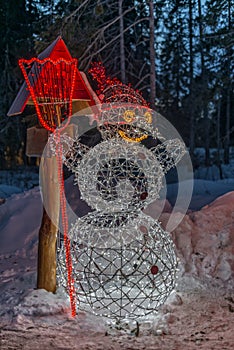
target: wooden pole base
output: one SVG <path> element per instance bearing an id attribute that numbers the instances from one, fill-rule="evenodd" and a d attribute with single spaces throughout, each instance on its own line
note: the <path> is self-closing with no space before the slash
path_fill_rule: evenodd
<path id="1" fill-rule="evenodd" d="M 60 201 L 60 190 L 58 178 L 57 161 L 56 157 L 41 158 L 41 169 L 40 174 L 42 193 L 44 207 L 43 208 L 43 214 L 39 233 L 38 258 L 37 275 L 37 288 L 44 289 L 55 294 L 56 288 L 56 245 L 59 219 Z"/>
<path id="2" fill-rule="evenodd" d="M 43 215 L 41 225 L 39 232 L 38 260 L 37 288 L 42 289 L 55 293 L 56 291 L 56 251 L 57 233 L 58 229 L 52 222 L 50 218 L 43 207 Z"/>

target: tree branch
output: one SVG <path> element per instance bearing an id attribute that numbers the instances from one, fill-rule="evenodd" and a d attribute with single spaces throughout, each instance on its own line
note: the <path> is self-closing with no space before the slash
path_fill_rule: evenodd
<path id="1" fill-rule="evenodd" d="M 95 41 L 91 43 L 82 55 L 81 57 L 80 55 L 80 60 L 82 60 L 85 56 L 86 58 L 89 52 L 97 42 L 99 38 L 100 41 L 101 40 L 100 35 L 104 33 L 104 32 L 107 28 L 106 26 L 103 28 L 102 28 Z M 120 37 L 120 35 L 119 33 L 116 37 L 109 41 L 97 51 L 96 50 L 95 55 L 99 54 L 101 52 L 109 46 L 114 42 Z M 146 18 L 139 19 L 138 21 L 131 25 L 126 28 L 125 27 L 124 33 L 128 31 L 131 28 L 137 23 L 144 22 L 142 21 L 148 20 L 147 16 Z M 113 23 L 112 24 L 116 22 L 115 20 L 111 22 Z M 111 25 L 109 23 L 108 27 Z"/>

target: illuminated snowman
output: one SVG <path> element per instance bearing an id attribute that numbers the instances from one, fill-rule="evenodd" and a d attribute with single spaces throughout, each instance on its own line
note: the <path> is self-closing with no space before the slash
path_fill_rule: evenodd
<path id="1" fill-rule="evenodd" d="M 78 218 L 72 225 L 69 234 L 73 268 L 73 275 L 79 308 L 90 311 L 96 314 L 116 319 L 134 319 L 154 313 L 165 301 L 174 288 L 176 283 L 177 261 L 174 245 L 169 233 L 163 230 L 158 221 L 147 215 L 143 211 L 149 204 L 160 198 L 160 191 L 163 185 L 165 173 L 172 167 L 176 165 L 185 153 L 185 146 L 180 139 L 163 140 L 158 131 L 153 125 L 153 111 L 146 107 L 125 103 L 102 106 L 101 111 L 97 119 L 97 128 L 101 135 L 101 141 L 91 149 L 81 143 L 80 138 L 72 139 L 64 134 L 63 141 L 65 145 L 64 164 L 75 174 L 75 181 L 78 185 L 83 199 L 94 210 L 81 218 Z M 65 254 L 65 249 L 62 245 L 58 257 L 58 280 L 60 285 L 66 289 L 67 281 Z M 146 146 L 148 139 L 153 147 Z"/>

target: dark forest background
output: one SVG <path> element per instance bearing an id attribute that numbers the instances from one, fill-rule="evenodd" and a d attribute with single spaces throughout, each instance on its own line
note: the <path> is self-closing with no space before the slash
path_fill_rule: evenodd
<path id="1" fill-rule="evenodd" d="M 205 166 L 211 165 L 210 148 L 217 148 L 217 157 L 211 160 L 218 165 L 230 163 L 230 147 L 234 145 L 234 89 L 233 79 L 234 55 L 233 0 L 157 0 L 153 1 L 111 0 L 56 0 L 0 0 L 0 168 L 5 169 L 28 164 L 28 160 L 24 154 L 26 129 L 35 122 L 35 115 L 7 116 L 7 112 L 23 81 L 22 75 L 18 66 L 18 58 L 30 58 L 37 55 L 49 45 L 58 35 L 62 36 L 71 54 L 79 59 L 79 69 L 87 73 L 92 61 L 102 61 L 109 75 L 115 77 L 141 91 L 146 100 L 150 102 L 151 107 L 166 117 L 179 131 L 189 149 L 195 167 L 198 165 L 194 156 L 194 148 L 201 147 L 205 149 Z M 95 87 L 89 75 L 90 84 Z"/>

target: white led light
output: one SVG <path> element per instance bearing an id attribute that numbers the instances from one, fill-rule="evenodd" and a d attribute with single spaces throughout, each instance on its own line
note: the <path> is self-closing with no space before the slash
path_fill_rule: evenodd
<path id="1" fill-rule="evenodd" d="M 75 175 L 75 184 L 79 185 L 81 196 L 94 211 L 73 222 L 69 235 L 71 246 L 74 285 L 80 309 L 91 311 L 96 314 L 119 320 L 136 318 L 144 316 L 156 311 L 164 302 L 175 287 L 178 264 L 173 241 L 169 233 L 163 230 L 158 221 L 144 214 L 142 209 L 159 197 L 159 193 L 162 187 L 164 174 L 171 168 L 176 165 L 185 153 L 185 145 L 178 139 L 166 140 L 148 149 L 141 142 L 150 136 L 162 140 L 157 130 L 153 129 L 152 118 L 149 108 L 140 106 L 118 105 L 111 104 L 107 107 L 103 107 L 96 126 L 102 137 L 101 141 L 93 147 L 86 147 L 78 136 L 73 139 L 65 134 L 60 136 L 63 147 L 63 162 Z M 58 284 L 67 291 L 66 253 L 62 242 L 58 252 Z M 52 153 L 56 152 L 56 136 L 52 135 L 50 139 L 50 148 Z"/>
<path id="2" fill-rule="evenodd" d="M 139 211 L 127 216 L 124 220 L 116 220 L 124 214 L 114 213 L 108 216 L 108 224 L 105 218 L 106 214 L 93 212 L 77 220 L 70 231 L 71 250 L 74 273 L 74 280 L 77 296 L 80 300 L 80 309 L 91 310 L 95 313 L 103 316 L 109 316 L 113 318 L 125 318 L 128 313 L 130 317 L 137 317 L 151 313 L 157 310 L 174 288 L 175 284 L 175 276 L 177 268 L 177 260 L 172 239 L 160 226 L 158 222 Z M 62 246 L 58 259 L 61 273 L 59 280 L 59 284 L 66 288 L 66 277 L 65 250 Z M 147 236 L 143 235 L 139 228 L 143 224 L 147 229 Z M 77 271 L 83 271 L 83 275 L 77 274 Z M 99 226 L 99 233 L 94 229 Z M 105 221 L 105 227 L 102 226 Z"/>

